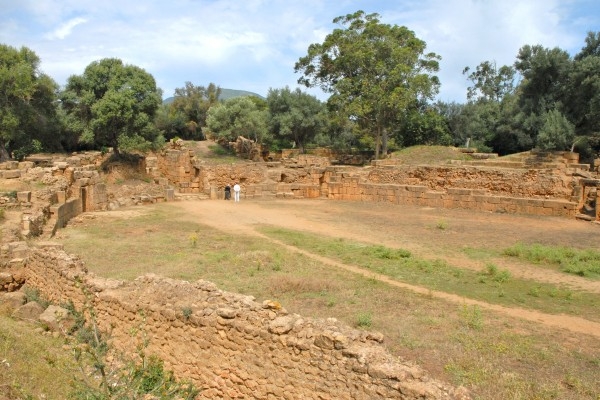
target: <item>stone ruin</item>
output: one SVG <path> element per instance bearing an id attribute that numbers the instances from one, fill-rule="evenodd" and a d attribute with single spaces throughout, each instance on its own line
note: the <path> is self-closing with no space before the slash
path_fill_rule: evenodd
<path id="1" fill-rule="evenodd" d="M 160 154 L 146 158 L 146 171 L 157 178 L 162 177 L 172 185 L 176 193 L 203 198 L 223 199 L 225 186 L 235 181 L 242 185 L 242 198 L 250 199 L 269 198 L 318 198 L 370 202 L 385 202 L 420 206 L 469 209 L 479 211 L 570 217 L 600 221 L 596 206 L 598 193 L 595 189 L 599 182 L 598 165 L 579 164 L 577 153 L 567 152 L 528 152 L 501 158 L 477 156 L 474 161 L 457 161 L 442 165 L 404 165 L 392 159 L 372 161 L 369 166 L 359 167 L 333 164 L 331 158 L 309 154 L 283 153 L 278 161 L 245 162 L 232 165 L 211 165 L 196 157 L 193 151 L 182 148 L 168 148 Z"/>
<path id="2" fill-rule="evenodd" d="M 213 283 L 179 281 L 153 276 L 143 276 L 129 283 L 104 279 L 88 273 L 80 260 L 64 253 L 60 245 L 39 241 L 32 246 L 23 240 L 29 237 L 50 237 L 71 218 L 85 211 L 106 210 L 129 204 L 109 192 L 99 168 L 106 156 L 99 153 L 84 153 L 61 158 L 36 156 L 21 163 L 12 162 L 0 164 L 0 178 L 42 182 L 44 186 L 35 191 L 20 191 L 11 196 L 0 196 L 0 205 L 7 210 L 21 210 L 21 226 L 9 236 L 3 231 L 0 276 L 0 301 L 12 304 L 17 315 L 41 318 L 48 327 L 56 325 L 38 308 L 24 303 L 25 297 L 19 289 L 25 284 L 39 290 L 43 297 L 57 304 L 72 301 L 79 310 L 90 300 L 98 313 L 99 325 L 111 333 L 114 345 L 124 351 L 135 348 L 136 338 L 128 334 L 143 326 L 152 340 L 148 350 L 159 356 L 177 377 L 190 379 L 204 390 L 200 398 L 252 398 L 421 399 L 468 399 L 467 391 L 431 379 L 418 367 L 394 358 L 386 352 L 381 335 L 352 329 L 333 319 L 322 321 L 287 313 L 279 304 L 269 301 L 261 303 L 250 297 L 220 291 Z M 146 156 L 141 166 L 153 179 L 155 190 L 125 195 L 135 204 L 188 199 L 222 199 L 224 186 L 234 181 L 240 182 L 244 199 L 295 198 L 319 198 L 467 209 L 482 211 L 575 217 L 598 221 L 598 166 L 580 165 L 574 153 L 527 153 L 501 160 L 493 158 L 442 165 L 407 166 L 390 160 L 375 161 L 366 167 L 336 166 L 329 157 L 283 153 L 278 160 L 216 165 L 207 164 L 181 143 L 172 143 L 160 153 Z M 93 297 L 85 298 L 82 284 Z"/>
<path id="3" fill-rule="evenodd" d="M 208 281 L 188 282 L 147 275 L 130 282 L 104 279 L 87 272 L 79 258 L 67 254 L 56 243 L 39 242 L 32 248 L 23 243 L 2 246 L 2 258 L 9 260 L 10 272 L 0 273 L 0 284 L 13 278 L 26 281 L 28 286 L 38 289 L 41 296 L 55 304 L 72 303 L 79 311 L 94 307 L 99 328 L 110 333 L 111 346 L 133 357 L 142 342 L 149 338 L 145 352 L 160 357 L 177 378 L 190 380 L 202 391 L 198 399 L 220 398 L 293 399 L 469 399 L 469 393 L 463 388 L 456 388 L 431 378 L 419 367 L 391 356 L 383 345 L 384 337 L 378 333 L 352 329 L 334 319 L 319 320 L 288 313 L 279 303 L 268 300 L 259 303 L 252 297 L 222 291 Z M 23 305 L 26 296 L 21 292 L 11 292 L 9 301 L 15 306 L 15 315 L 42 318 L 48 327 L 71 326 L 66 311 L 54 307 L 50 313 L 29 303 Z M 63 318 L 48 318 L 51 313 L 63 314 Z M 136 336 L 131 332 L 144 332 Z"/>

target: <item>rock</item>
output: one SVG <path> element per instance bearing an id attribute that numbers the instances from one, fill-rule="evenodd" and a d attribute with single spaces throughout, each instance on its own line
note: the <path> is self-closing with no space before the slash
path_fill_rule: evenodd
<path id="1" fill-rule="evenodd" d="M 280 334 L 285 334 L 289 332 L 293 329 L 296 319 L 295 317 L 291 316 L 283 316 L 276 318 L 270 322 L 269 327 L 269 331 L 272 333 L 282 335 Z"/>
<path id="2" fill-rule="evenodd" d="M 30 322 L 34 322 L 38 321 L 40 315 L 44 312 L 44 308 L 38 303 L 34 301 L 31 301 L 17 308 L 12 314 L 13 317 L 18 319 L 25 320 Z"/>
<path id="3" fill-rule="evenodd" d="M 49 330 L 54 331 L 61 331 L 68 332 L 75 325 L 75 321 L 73 317 L 67 309 L 55 305 L 51 305 L 39 315 L 39 321 L 43 323 Z"/>
<path id="4" fill-rule="evenodd" d="M 2 293 L 0 296 L 0 303 L 5 305 L 12 311 L 16 310 L 19 307 L 25 304 L 26 300 L 26 296 L 23 292 L 19 291 L 14 291 L 16 292 Z"/>
<path id="5" fill-rule="evenodd" d="M 219 308 L 217 311 L 217 315 L 218 315 L 223 318 L 228 319 L 232 319 L 236 317 L 237 315 L 237 310 L 227 307 L 222 307 L 224 308 Z"/>

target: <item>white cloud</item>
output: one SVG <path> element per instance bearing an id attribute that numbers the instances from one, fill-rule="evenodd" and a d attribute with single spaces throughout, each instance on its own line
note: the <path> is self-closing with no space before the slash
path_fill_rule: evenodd
<path id="1" fill-rule="evenodd" d="M 73 28 L 79 25 L 87 22 L 87 19 L 80 17 L 76 17 L 64 23 L 59 27 L 53 31 L 48 33 L 44 37 L 49 40 L 60 39 L 64 39 L 72 33 Z"/>
<path id="2" fill-rule="evenodd" d="M 406 26 L 427 43 L 429 49 L 442 57 L 439 75 L 442 83 L 441 100 L 464 101 L 467 83 L 461 71 L 466 66 L 474 67 L 484 60 L 495 60 L 499 65 L 512 64 L 520 47 L 526 44 L 541 44 L 547 47 L 557 46 L 569 50 L 581 48 L 586 32 L 600 25 L 593 13 L 582 11 L 573 19 L 573 10 L 592 5 L 596 0 L 522 0 L 515 2 L 500 0 L 306 0 L 300 2 L 277 0 L 172 0 L 168 2 L 149 0 L 141 2 L 109 0 L 22 0 L 18 2 L 0 0 L 0 35 L 9 45 L 30 47 L 42 59 L 42 68 L 60 84 L 64 84 L 68 75 L 81 74 L 89 62 L 108 57 L 117 57 L 129 64 L 138 65 L 153 74 L 167 94 L 189 81 L 202 86 L 212 82 L 222 86 L 243 89 L 251 89 L 265 95 L 268 88 L 295 87 L 298 76 L 293 70 L 295 62 L 304 55 L 310 43 L 319 43 L 336 27 L 332 22 L 333 18 L 363 9 L 366 13 L 379 13 L 382 22 Z"/>

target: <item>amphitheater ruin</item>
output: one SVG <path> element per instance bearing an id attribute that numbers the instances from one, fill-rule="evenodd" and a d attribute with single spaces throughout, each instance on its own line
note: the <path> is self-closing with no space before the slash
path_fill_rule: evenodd
<path id="1" fill-rule="evenodd" d="M 481 211 L 541 215 L 584 219 L 594 223 L 600 222 L 598 163 L 580 165 L 577 154 L 567 152 L 551 153 L 529 152 L 502 159 L 493 157 L 484 160 L 458 161 L 449 164 L 408 166 L 389 159 L 374 161 L 365 166 L 338 165 L 330 155 L 282 153 L 277 159 L 216 165 L 205 162 L 182 142 L 173 142 L 160 153 L 146 156 L 138 167 L 154 179 L 153 189 L 120 197 L 108 191 L 100 167 L 107 156 L 95 152 L 58 156 L 33 156 L 22 162 L 0 163 L 0 179 L 45 183 L 38 191 L 19 191 L 13 196 L 4 195 L 0 199 L 4 208 L 22 213 L 18 227 L 3 227 L 0 273 L 0 301 L 12 303 L 16 312 L 24 306 L 25 296 L 20 290 L 25 284 L 36 289 L 53 304 L 73 303 L 78 310 L 91 306 L 96 310 L 99 327 L 110 333 L 114 345 L 124 351 L 135 349 L 140 338 L 130 335 L 132 329 L 144 328 L 151 339 L 148 350 L 159 356 L 178 378 L 188 379 L 203 389 L 199 398 L 314 399 L 469 399 L 468 391 L 432 379 L 419 367 L 396 359 L 386 352 L 381 334 L 349 328 L 335 319 L 316 320 L 289 313 L 279 303 L 223 291 L 208 281 L 187 282 L 149 275 L 127 282 L 105 279 L 90 273 L 76 256 L 65 253 L 60 244 L 51 240 L 54 233 L 74 217 L 88 211 L 110 210 L 129 205 L 169 201 L 222 199 L 225 185 L 239 181 L 245 199 L 321 198 L 365 202 L 378 202 Z M 149 292 L 162 294 L 160 302 L 147 302 Z M 54 323 L 67 325 L 69 318 Z"/>

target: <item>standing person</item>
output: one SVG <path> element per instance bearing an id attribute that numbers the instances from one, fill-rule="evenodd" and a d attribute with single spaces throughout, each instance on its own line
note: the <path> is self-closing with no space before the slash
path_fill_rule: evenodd
<path id="1" fill-rule="evenodd" d="M 233 185 L 234 195 L 234 200 L 235 202 L 239 202 L 240 200 L 240 194 L 241 188 L 239 184 L 237 183 L 235 183 L 234 187 Z"/>
<path id="2" fill-rule="evenodd" d="M 228 184 L 227 184 L 224 190 L 225 198 L 225 200 L 230 200 L 231 196 L 231 186 Z"/>

